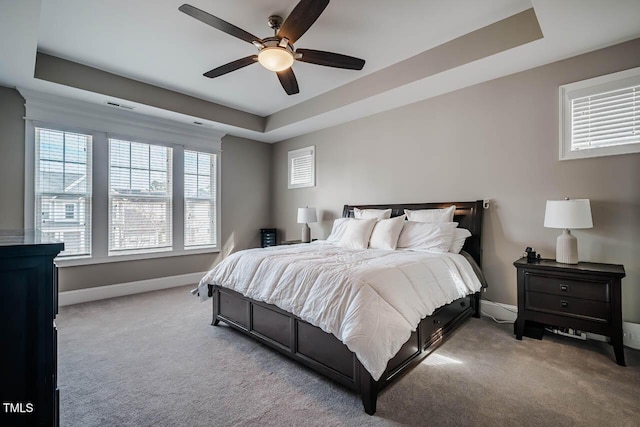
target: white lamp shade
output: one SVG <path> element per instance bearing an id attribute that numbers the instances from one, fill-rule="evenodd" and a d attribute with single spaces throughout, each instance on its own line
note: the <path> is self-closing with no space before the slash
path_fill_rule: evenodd
<path id="1" fill-rule="evenodd" d="M 268 70 L 276 72 L 288 69 L 294 63 L 294 57 L 287 49 L 279 47 L 264 47 L 258 55 L 258 60 L 260 64 Z"/>
<path id="2" fill-rule="evenodd" d="M 547 200 L 546 205 L 544 227 L 550 228 L 571 229 L 592 228 L 593 225 L 589 199 L 570 199 L 568 200 Z"/>
<path id="3" fill-rule="evenodd" d="M 312 223 L 317 222 L 316 208 L 310 208 L 306 207 L 304 208 L 298 208 L 297 223 Z"/>

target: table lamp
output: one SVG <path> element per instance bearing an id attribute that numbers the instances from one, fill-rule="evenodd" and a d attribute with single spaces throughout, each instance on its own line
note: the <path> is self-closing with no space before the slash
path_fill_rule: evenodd
<path id="1" fill-rule="evenodd" d="M 317 222 L 316 208 L 304 207 L 306 208 L 298 208 L 297 223 L 304 224 L 302 228 L 302 232 L 301 239 L 302 243 L 308 243 L 311 241 L 310 234 L 310 229 L 307 223 L 312 223 Z"/>
<path id="2" fill-rule="evenodd" d="M 570 229 L 575 229 L 592 228 L 593 226 L 589 199 L 571 199 L 567 198 L 564 200 L 547 200 L 546 205 L 544 227 L 549 228 L 556 228 L 563 229 L 563 233 L 557 237 L 556 256 L 556 261 L 560 263 L 573 264 L 578 264 L 578 256 L 577 241 L 576 237 L 571 234 Z"/>

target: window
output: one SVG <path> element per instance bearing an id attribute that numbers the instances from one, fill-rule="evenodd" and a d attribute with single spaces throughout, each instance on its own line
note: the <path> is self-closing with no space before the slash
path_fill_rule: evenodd
<path id="1" fill-rule="evenodd" d="M 560 87 L 560 160 L 640 152 L 640 68 L 633 69 L 566 85 Z"/>
<path id="2" fill-rule="evenodd" d="M 88 135 L 43 128 L 35 128 L 35 204 L 34 227 L 51 236 L 65 243 L 65 249 L 60 256 L 91 256 L 91 221 L 92 187 L 91 154 L 92 136 Z"/>
<path id="3" fill-rule="evenodd" d="M 55 260 L 62 267 L 216 252 L 220 250 L 220 193 L 221 131 L 187 123 L 116 110 L 105 106 L 19 89 L 25 100 L 25 190 L 24 223 L 26 228 L 36 227 L 65 243 L 65 251 Z"/>
<path id="4" fill-rule="evenodd" d="M 65 207 L 65 219 L 74 219 L 75 215 L 75 205 L 73 204 L 66 204 Z"/>
<path id="5" fill-rule="evenodd" d="M 315 186 L 315 145 L 301 149 L 293 150 L 288 152 L 288 188 L 291 189 L 296 188 L 311 187 Z"/>
<path id="6" fill-rule="evenodd" d="M 184 155 L 184 182 L 185 214 L 184 247 L 215 246 L 217 241 L 216 194 L 216 155 L 212 154 L 185 150 Z"/>
<path id="7" fill-rule="evenodd" d="M 172 200 L 171 173 L 172 153 L 171 148 L 115 139 L 109 139 L 109 254 L 142 250 L 170 250 L 172 246 Z"/>

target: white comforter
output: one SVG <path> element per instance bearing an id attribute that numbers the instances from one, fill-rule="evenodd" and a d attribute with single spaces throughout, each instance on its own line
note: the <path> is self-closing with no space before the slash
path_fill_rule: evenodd
<path id="1" fill-rule="evenodd" d="M 236 291 L 253 299 L 275 305 L 334 335 L 353 352 L 375 380 L 380 378 L 388 362 L 408 339 L 422 318 L 431 314 L 437 308 L 481 289 L 481 284 L 471 267 L 462 255 L 449 253 L 443 254 L 423 252 L 347 249 L 323 242 L 240 251 L 231 255 L 206 274 L 199 284 L 201 298 L 206 300 L 207 284 L 216 284 Z"/>

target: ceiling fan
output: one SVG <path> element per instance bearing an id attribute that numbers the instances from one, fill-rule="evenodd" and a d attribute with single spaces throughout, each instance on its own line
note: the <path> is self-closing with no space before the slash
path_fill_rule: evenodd
<path id="1" fill-rule="evenodd" d="M 295 60 L 315 64 L 338 68 L 360 70 L 364 67 L 365 61 L 361 59 L 336 53 L 309 49 L 295 49 L 293 45 L 312 25 L 327 7 L 329 0 L 301 0 L 296 6 L 285 21 L 280 16 L 274 15 L 269 17 L 268 24 L 274 31 L 274 36 L 261 39 L 219 18 L 188 4 L 184 4 L 179 7 L 180 11 L 217 29 L 254 45 L 258 48 L 258 54 L 239 59 L 205 72 L 204 77 L 215 78 L 257 62 L 267 69 L 276 72 L 279 80 L 287 94 L 291 95 L 299 93 L 299 87 L 294 73 L 291 67 Z"/>

